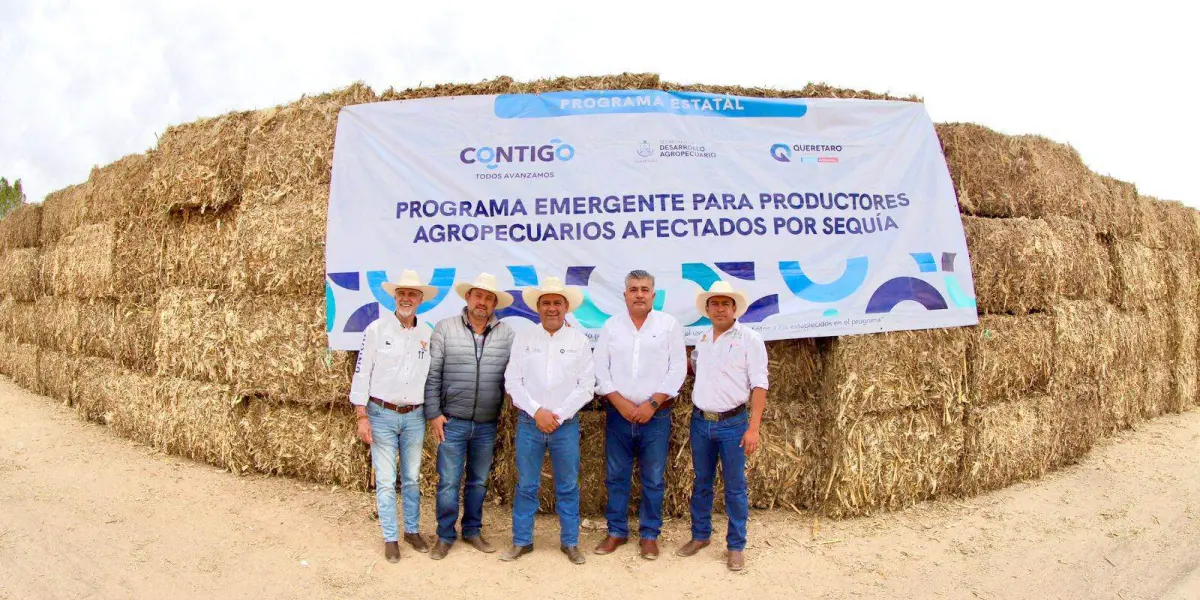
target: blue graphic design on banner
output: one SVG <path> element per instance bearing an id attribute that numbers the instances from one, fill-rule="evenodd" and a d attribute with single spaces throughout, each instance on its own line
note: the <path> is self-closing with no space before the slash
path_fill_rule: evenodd
<path id="1" fill-rule="evenodd" d="M 716 262 L 716 267 L 732 277 L 752 282 L 755 278 L 755 267 L 753 262 Z"/>
<path id="2" fill-rule="evenodd" d="M 846 266 L 843 275 L 833 282 L 818 285 L 806 276 L 798 261 L 779 261 L 779 270 L 787 286 L 796 296 L 811 302 L 825 303 L 834 302 L 844 299 L 856 292 L 866 279 L 868 268 L 868 259 L 864 257 L 846 259 Z"/>
<path id="3" fill-rule="evenodd" d="M 932 253 L 926 252 L 922 252 L 920 253 L 912 253 L 910 254 L 917 264 L 921 273 L 930 272 L 937 272 L 937 265 L 933 257 Z"/>
<path id="4" fill-rule="evenodd" d="M 911 277 L 899 277 L 887 281 L 875 291 L 867 305 L 866 313 L 871 314 L 889 312 L 902 302 L 911 301 L 917 302 L 929 310 L 941 310 L 949 308 L 939 291 L 926 281 Z"/>
<path id="5" fill-rule="evenodd" d="M 737 97 L 695 92 L 668 92 L 657 90 L 635 90 L 631 91 L 586 91 L 533 94 L 501 95 L 496 97 L 494 103 L 494 115 L 501 119 L 521 119 L 561 117 L 587 115 L 664 113 L 674 115 L 737 118 L 801 118 L 807 114 L 808 107 L 806 101 L 791 99 L 773 99 Z"/>
<path id="6" fill-rule="evenodd" d="M 363 333 L 368 325 L 378 319 L 379 315 L 379 304 L 372 302 L 362 306 L 353 313 L 347 321 L 343 331 L 347 333 Z"/>
<path id="7" fill-rule="evenodd" d="M 325 289 L 326 329 L 327 332 L 332 331 L 333 329 L 336 317 L 336 300 L 332 288 L 328 282 L 326 282 Z"/>

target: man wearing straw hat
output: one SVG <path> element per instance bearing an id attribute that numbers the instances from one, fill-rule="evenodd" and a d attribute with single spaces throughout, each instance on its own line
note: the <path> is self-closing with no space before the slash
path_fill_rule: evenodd
<path id="1" fill-rule="evenodd" d="M 760 334 L 737 321 L 747 311 L 748 301 L 744 293 L 719 280 L 696 297 L 696 307 L 710 319 L 712 326 L 698 341 L 692 356 L 695 378 L 692 397 L 694 406 L 690 429 L 694 476 L 694 484 L 690 507 L 692 539 L 677 551 L 678 556 L 691 557 L 709 544 L 716 468 L 719 460 L 725 485 L 725 503 L 728 520 L 727 535 L 727 567 L 737 572 L 744 568 L 744 550 L 749 509 L 745 469 L 746 457 L 756 451 L 759 445 L 759 432 L 768 386 L 767 354 L 765 344 Z"/>
<path id="2" fill-rule="evenodd" d="M 505 377 L 506 389 L 519 410 L 515 441 L 518 476 L 513 505 L 513 546 L 500 557 L 504 561 L 514 561 L 533 550 L 533 531 L 544 457 L 549 452 L 555 488 L 556 509 L 560 522 L 560 548 L 573 564 L 584 564 L 585 557 L 578 547 L 580 521 L 579 510 L 580 433 L 577 412 L 594 398 L 595 372 L 590 342 L 585 334 L 565 323 L 566 315 L 582 305 L 583 293 L 579 288 L 566 286 L 557 277 L 548 277 L 541 286 L 523 290 L 524 302 L 537 310 L 542 325 L 524 329 L 516 335 Z"/>
<path id="3" fill-rule="evenodd" d="M 396 301 L 396 312 L 383 314 L 366 327 L 349 397 L 357 413 L 357 433 L 360 439 L 371 446 L 371 457 L 375 478 L 377 510 L 385 544 L 385 557 L 390 563 L 400 560 L 398 539 L 396 482 L 398 452 L 403 506 L 404 541 L 420 552 L 428 552 L 428 546 L 419 533 L 419 478 L 425 423 L 422 407 L 430 357 L 429 348 L 431 333 L 429 328 L 418 324 L 415 311 L 424 298 L 433 298 L 438 288 L 422 284 L 415 271 L 405 270 L 398 281 L 384 283 L 383 287 Z"/>
<path id="4" fill-rule="evenodd" d="M 609 554 L 628 541 L 629 534 L 628 511 L 632 474 L 635 458 L 639 465 L 642 494 L 639 506 L 639 553 L 644 559 L 655 560 L 659 553 L 657 542 L 663 522 L 662 507 L 665 488 L 665 474 L 671 431 L 671 402 L 678 394 L 687 374 L 686 351 L 683 328 L 672 315 L 654 309 L 655 279 L 647 271 L 635 270 L 626 275 L 624 296 L 628 314 L 610 317 L 601 331 L 595 354 L 598 393 L 605 398 L 607 405 L 605 441 L 607 503 L 605 511 L 608 529 L 607 537 L 593 550 L 597 554 Z"/>
<path id="5" fill-rule="evenodd" d="M 513 295 L 500 289 L 493 274 L 482 273 L 474 281 L 457 283 L 453 290 L 467 302 L 461 314 L 446 318 L 437 323 L 431 337 L 431 365 L 425 388 L 425 415 L 438 442 L 437 463 L 438 481 L 436 503 L 438 541 L 430 552 L 431 559 L 439 560 L 445 557 L 458 536 L 456 529 L 460 514 L 459 490 L 465 477 L 461 516 L 462 538 L 471 546 L 487 554 L 496 551 L 482 535 L 482 512 L 493 456 L 497 423 L 504 396 L 504 375 L 514 334 L 512 328 L 496 319 L 494 312 L 512 305 Z"/>

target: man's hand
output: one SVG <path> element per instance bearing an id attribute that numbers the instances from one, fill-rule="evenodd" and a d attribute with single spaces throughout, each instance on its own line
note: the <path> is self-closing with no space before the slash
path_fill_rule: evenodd
<path id="1" fill-rule="evenodd" d="M 628 420 L 638 424 L 643 424 L 649 422 L 654 417 L 656 410 L 649 401 L 648 401 L 636 407 L 633 413 L 633 418 Z"/>
<path id="2" fill-rule="evenodd" d="M 543 408 L 539 408 L 534 415 L 535 422 L 538 429 L 545 434 L 553 433 L 558 428 L 559 424 L 556 416 L 551 412 Z"/>
<path id="3" fill-rule="evenodd" d="M 372 445 L 371 425 L 370 427 L 369 419 L 365 416 L 359 416 L 357 419 L 357 434 L 359 439 L 367 445 Z"/>
<path id="4" fill-rule="evenodd" d="M 744 435 L 739 446 L 743 448 L 747 456 L 751 455 L 759 448 L 759 432 L 757 428 L 749 428 Z"/>
<path id="5" fill-rule="evenodd" d="M 444 415 L 440 415 L 429 421 L 434 436 L 437 440 L 439 444 L 445 441 L 445 437 L 444 427 L 447 419 Z"/>

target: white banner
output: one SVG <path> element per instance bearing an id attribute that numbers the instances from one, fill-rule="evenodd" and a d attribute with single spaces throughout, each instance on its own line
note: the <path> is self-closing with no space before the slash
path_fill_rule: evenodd
<path id="1" fill-rule="evenodd" d="M 921 103 L 830 99 L 782 100 L 657 91 L 608 91 L 438 98 L 365 104 L 343 108 L 337 126 L 327 233 L 327 328 L 332 349 L 359 349 L 364 327 L 395 304 L 380 285 L 410 268 L 441 291 L 419 307 L 419 318 L 430 323 L 460 312 L 464 304 L 450 286 L 488 271 L 512 291 L 553 275 L 586 289 L 587 301 L 570 319 L 594 340 L 607 317 L 625 310 L 622 282 L 629 271 L 642 268 L 656 276 L 656 305 L 686 324 L 689 343 L 708 325 L 694 305 L 694 295 L 722 278 L 745 291 L 752 303 L 741 321 L 761 332 L 766 340 L 970 325 L 977 323 L 972 276 L 955 194 L 932 122 Z M 519 302 L 497 314 L 517 327 L 535 323 L 537 315 Z"/>

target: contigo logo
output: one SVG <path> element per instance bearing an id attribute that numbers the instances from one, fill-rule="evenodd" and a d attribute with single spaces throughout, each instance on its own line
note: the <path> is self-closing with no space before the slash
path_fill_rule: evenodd
<path id="1" fill-rule="evenodd" d="M 522 145 L 467 147 L 461 150 L 459 157 L 461 162 L 468 165 L 481 164 L 488 169 L 497 169 L 501 164 L 512 163 L 547 163 L 555 161 L 568 161 L 574 158 L 575 154 L 574 147 L 557 138 L 550 140 L 548 144 L 538 145 Z"/>

